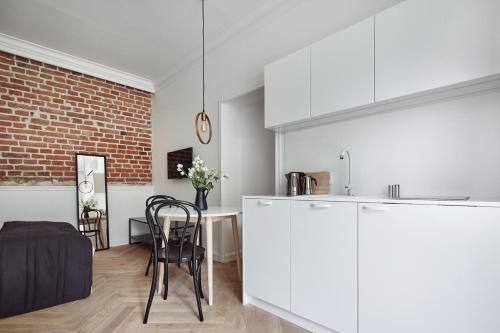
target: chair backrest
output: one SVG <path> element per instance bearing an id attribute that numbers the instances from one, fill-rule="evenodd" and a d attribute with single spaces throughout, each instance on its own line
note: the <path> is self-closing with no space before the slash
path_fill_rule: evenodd
<path id="1" fill-rule="evenodd" d="M 146 199 L 146 207 L 148 207 L 151 203 L 158 202 L 164 200 L 177 200 L 173 197 L 168 195 L 164 195 L 160 194 L 159 195 L 155 195 L 151 196 Z M 153 228 L 158 239 L 158 227 Z M 147 219 L 147 216 L 146 217 Z"/>
<path id="2" fill-rule="evenodd" d="M 185 246 L 190 246 L 193 258 L 196 257 L 196 242 L 200 229 L 201 217 L 202 215 L 200 209 L 195 205 L 189 202 L 179 200 L 163 199 L 159 199 L 155 200 L 152 200 L 146 208 L 146 218 L 149 226 L 152 242 L 154 249 L 154 254 L 158 253 L 157 245 L 155 241 L 155 229 L 160 230 L 160 236 L 165 244 L 169 244 L 163 228 L 163 224 L 159 215 L 160 210 L 165 207 L 176 207 L 182 210 L 186 215 L 185 223 L 182 228 L 182 235 L 179 240 L 178 254 L 177 256 L 178 260 L 177 265 L 180 266 L 183 250 Z M 190 228 L 189 223 L 191 221 L 191 217 L 193 213 L 197 215 L 196 219 L 195 228 L 193 235 L 193 241 L 186 244 L 186 237 L 187 229 Z M 168 257 L 168 245 L 165 248 L 165 256 Z"/>
<path id="3" fill-rule="evenodd" d="M 92 230 L 97 230 L 95 229 L 99 228 L 102 216 L 102 212 L 99 210 L 95 209 L 91 209 L 89 210 L 83 211 L 80 216 L 80 223 L 83 227 L 83 231 L 87 231 L 88 232 Z M 91 226 L 94 225 L 94 227 Z"/>
<path id="4" fill-rule="evenodd" d="M 148 197 L 146 200 L 146 207 L 148 207 L 150 203 L 162 200 L 177 200 L 173 197 L 168 195 L 155 195 Z"/>

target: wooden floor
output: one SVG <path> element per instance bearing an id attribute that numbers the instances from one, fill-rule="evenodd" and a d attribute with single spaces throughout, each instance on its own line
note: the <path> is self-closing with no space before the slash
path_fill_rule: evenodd
<path id="1" fill-rule="evenodd" d="M 169 297 L 165 302 L 159 295 L 155 295 L 148 324 L 142 325 L 143 317 L 150 285 L 150 277 L 145 277 L 144 272 L 150 250 L 140 245 L 116 247 L 106 251 L 97 252 L 94 258 L 94 277 L 93 294 L 86 299 L 26 314 L 0 320 L 0 332 L 119 332 L 123 333 L 144 332 L 254 332 L 258 333 L 277 332 L 306 332 L 300 328 L 253 306 L 242 306 L 241 301 L 241 283 L 238 278 L 235 264 L 214 263 L 214 284 L 215 294 L 214 305 L 210 307 L 202 300 L 205 319 L 204 323 L 198 322 L 192 279 L 185 269 L 171 268 L 170 273 L 170 284 Z M 203 266 L 203 282 L 206 282 L 206 270 Z"/>

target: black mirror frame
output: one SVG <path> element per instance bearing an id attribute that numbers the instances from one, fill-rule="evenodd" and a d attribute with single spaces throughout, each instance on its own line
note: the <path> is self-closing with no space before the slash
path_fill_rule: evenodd
<path id="1" fill-rule="evenodd" d="M 80 217 L 79 210 L 79 192 L 78 185 L 79 187 L 78 178 L 78 156 L 87 156 L 100 157 L 104 158 L 104 180 L 106 203 L 106 247 L 101 249 L 96 249 L 96 251 L 106 250 L 110 248 L 109 237 L 109 206 L 108 202 L 107 179 L 107 163 L 105 155 L 93 154 L 79 153 L 75 153 L 75 167 L 76 189 L 76 212 L 77 216 L 76 223 L 78 229 L 79 227 L 79 221 Z"/>

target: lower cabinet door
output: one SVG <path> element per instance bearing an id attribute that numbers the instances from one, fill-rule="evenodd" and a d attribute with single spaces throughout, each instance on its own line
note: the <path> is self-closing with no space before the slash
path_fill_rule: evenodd
<path id="1" fill-rule="evenodd" d="M 359 333 L 469 333 L 473 332 L 496 333 L 500 330 L 500 208 L 462 207 L 428 205 L 379 204 L 359 204 Z"/>
<path id="2" fill-rule="evenodd" d="M 287 310 L 290 310 L 290 200 L 254 199 L 245 199 L 243 213 L 243 226 L 244 278 L 245 293 Z"/>
<path id="3" fill-rule="evenodd" d="M 296 314 L 340 333 L 357 333 L 357 203 L 351 203 L 310 201 L 293 201 L 291 209 L 291 310 Z"/>

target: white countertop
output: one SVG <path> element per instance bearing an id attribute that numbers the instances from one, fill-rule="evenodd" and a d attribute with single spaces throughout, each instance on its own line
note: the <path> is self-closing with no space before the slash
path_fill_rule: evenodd
<path id="1" fill-rule="evenodd" d="M 401 199 L 395 199 L 379 196 L 349 196 L 341 195 L 325 194 L 323 195 L 302 195 L 298 196 L 276 195 L 267 195 L 243 196 L 243 199 L 268 199 L 283 200 L 288 199 L 288 200 L 311 201 L 332 201 L 345 202 L 370 203 L 406 204 L 421 205 L 435 205 L 458 206 L 492 207 L 500 208 L 500 198 L 476 198 L 472 197 L 468 200 L 439 200 Z"/>

